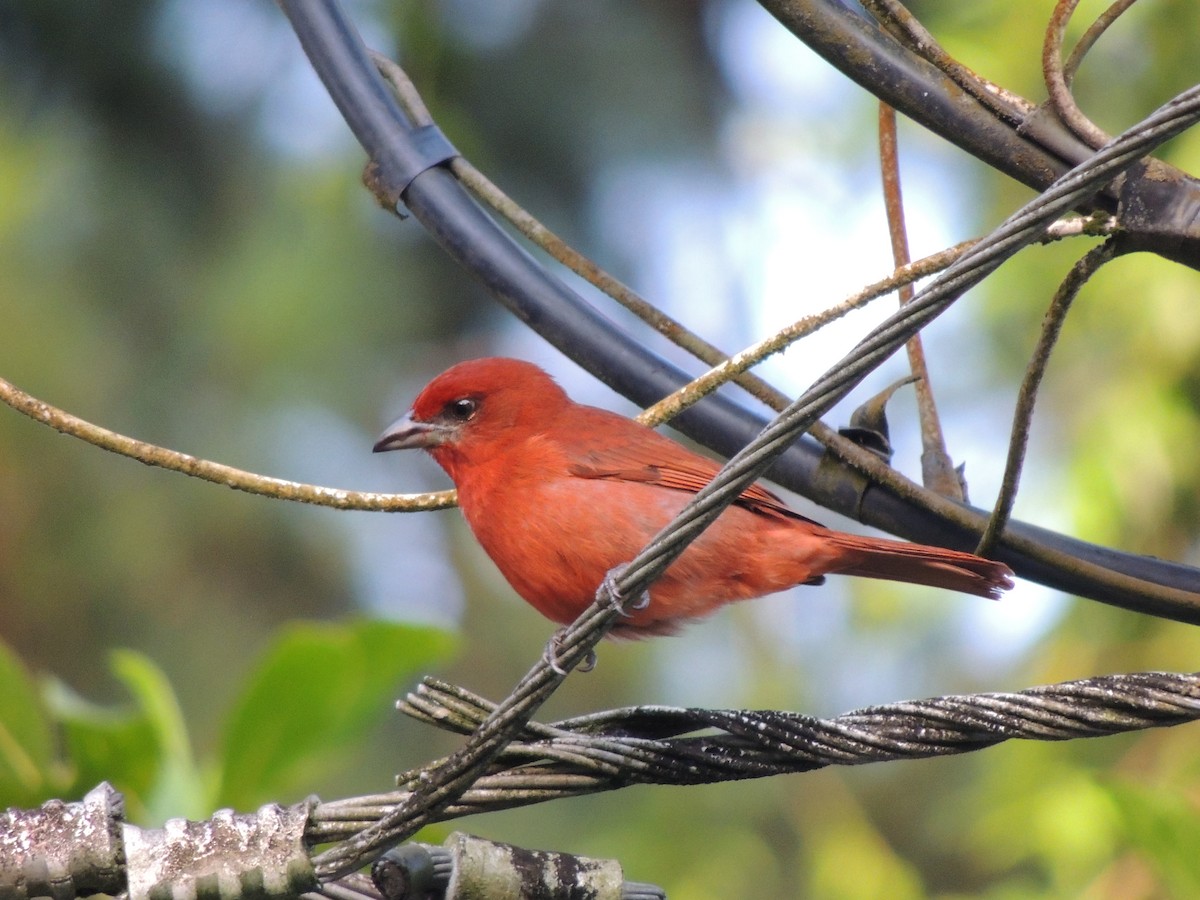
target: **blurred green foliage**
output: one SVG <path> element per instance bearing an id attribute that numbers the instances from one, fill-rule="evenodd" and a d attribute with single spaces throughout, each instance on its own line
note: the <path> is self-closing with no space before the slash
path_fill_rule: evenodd
<path id="1" fill-rule="evenodd" d="M 187 452 L 282 477 L 377 490 L 440 486 L 431 467 L 397 470 L 368 455 L 372 436 L 424 379 L 457 358 L 534 344 L 419 232 L 380 213 L 357 182 L 361 161 L 273 4 L 9 0 L 0 10 L 0 374 L 40 397 L 108 427 Z M 275 504 L 116 459 L 0 409 L 0 806 L 79 796 L 102 778 L 116 782 L 141 823 L 236 806 L 388 789 L 391 775 L 448 750 L 452 739 L 391 719 L 390 700 L 431 670 L 499 700 L 541 650 L 550 628 L 513 600 L 452 513 L 430 514 L 467 596 L 455 641 L 433 628 L 359 621 L 372 568 L 359 553 L 362 532 L 402 535 L 387 518 Z M 1193 728 L 1096 741 L 1000 747 L 967 757 L 684 790 L 640 789 L 474 819 L 459 826 L 508 842 L 621 859 L 631 877 L 664 883 L 672 897 L 1146 897 L 1195 895 L 1198 774 Z M 647 278 L 639 209 L 612 209 L 603 186 L 633 170 L 704 181 L 793 156 L 831 180 L 842 158 L 799 131 L 870 140 L 873 107 L 864 99 L 813 122 L 799 105 L 747 112 L 719 48 L 730 24 L 754 13 L 747 3 L 522 2 L 408 2 L 349 5 L 371 40 L 401 58 L 452 140 L 532 211 L 625 279 Z M 1001 689 L 1113 671 L 1195 667 L 1194 630 L 1080 602 L 1037 639 L 987 661 L 969 648 L 949 606 L 875 584 L 859 598 L 828 591 L 728 612 L 675 640 L 602 648 L 599 671 L 572 679 L 547 708 L 546 718 L 632 703 L 678 702 L 841 711 L 841 704 L 900 698 L 893 691 Z M 1019 515 L 1103 543 L 1198 564 L 1200 556 L 1200 278 L 1154 259 L 1126 258 L 1107 268 L 1079 297 L 1049 371 Z M 934 364 L 952 410 L 986 413 L 997 443 L 1049 295 L 1083 248 L 1070 242 L 1022 253 L 972 298 L 979 351 Z M 1099 43 L 1077 79 L 1082 108 L 1116 132 L 1192 82 L 1200 10 L 1188 0 L 1148 0 L 1134 7 Z M 921 3 L 912 8 L 955 56 L 996 82 L 1040 101 L 1039 49 L 1046 2 Z M 945 198 L 957 240 L 989 228 L 1030 193 L 911 129 L 901 145 L 970 196 Z M 736 158 L 728 123 L 734 114 L 781 119 L 770 154 Z M 449 622 L 442 584 L 407 586 L 426 606 L 379 615 Z M 1163 149 L 1164 159 L 1200 171 L 1200 135 L 1192 131 Z M 1102 6 L 1082 3 L 1074 35 Z M 815 633 L 791 639 L 799 616 Z"/>
<path id="2" fill-rule="evenodd" d="M 41 687 L 6 645 L 0 643 L 0 722 L 0 803 L 25 806 L 50 796 L 79 797 L 102 779 L 120 786 L 129 819 L 153 822 L 180 815 L 202 819 L 221 806 L 249 810 L 269 801 L 290 802 L 303 796 L 331 770 L 345 766 L 377 726 L 379 712 L 395 694 L 397 684 L 446 659 L 454 643 L 447 634 L 431 629 L 373 621 L 339 623 L 291 623 L 281 628 L 269 649 L 244 680 L 227 714 L 219 746 L 199 757 L 181 707 L 164 671 L 143 654 L 117 650 L 109 657 L 112 671 L 128 693 L 123 702 L 101 707 L 51 677 Z"/>

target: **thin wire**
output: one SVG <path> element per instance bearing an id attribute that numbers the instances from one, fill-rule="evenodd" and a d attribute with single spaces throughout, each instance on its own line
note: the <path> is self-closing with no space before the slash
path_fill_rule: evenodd
<path id="1" fill-rule="evenodd" d="M 719 364 L 725 353 L 691 335 L 682 325 L 666 317 L 554 235 L 461 157 L 450 164 L 453 170 L 478 197 L 512 222 L 525 236 L 680 345 L 715 367 L 654 407 L 647 408 L 639 418 L 655 423 L 676 414 L 732 376 L 819 326 L 832 312 L 857 305 L 906 281 L 918 265 L 927 273 L 946 266 L 967 248 L 964 243 L 904 269 L 854 295 L 830 311 L 802 320 Z M 1100 565 L 1083 556 L 1057 548 L 1049 539 L 1060 537 L 1019 524 L 1006 531 L 1002 547 L 1009 562 L 1018 557 L 1031 577 L 1119 607 L 1191 623 L 1200 623 L 1200 610 L 1192 593 L 1111 567 L 1111 550 Z M 914 508 L 932 513 L 941 521 L 968 533 L 979 533 L 987 526 L 988 516 L 927 491 L 817 420 L 807 431 L 852 468 Z M 429 122 L 429 116 L 407 75 L 396 65 L 377 55 L 374 59 L 415 122 Z M 1098 214 L 1088 218 L 1061 219 L 1048 226 L 1042 241 L 1080 233 L 1107 237 L 1117 231 L 1116 219 Z M 777 412 L 786 407 L 788 399 L 756 377 L 744 373 L 736 382 Z M 816 482 L 809 480 L 807 495 L 838 507 L 835 489 L 817 498 L 811 490 Z M 890 519 L 876 523 L 893 531 L 900 522 Z M 863 509 L 842 510 L 858 517 Z M 866 492 L 856 492 L 861 501 Z"/>
<path id="2" fill-rule="evenodd" d="M 1066 84 L 1070 86 L 1078 69 L 1086 55 L 1098 40 L 1116 20 L 1134 4 L 1137 0 L 1115 0 L 1087 29 L 1076 44 L 1063 67 L 1063 76 Z"/>
<path id="3" fill-rule="evenodd" d="M 557 687 L 569 669 L 581 662 L 620 614 L 619 604 L 639 599 L 653 580 L 816 418 L 917 331 L 1024 245 L 1037 239 L 1047 224 L 1147 152 L 1149 148 L 1184 129 L 1200 115 L 1200 88 L 1192 88 L 1170 102 L 1080 166 L 1070 172 L 1002 224 L 869 335 L 851 353 L 762 430 L 754 440 L 727 462 L 710 484 L 697 493 L 676 518 L 648 543 L 615 580 L 603 584 L 594 603 L 563 633 L 556 667 L 543 658 L 484 722 L 462 748 L 438 766 L 424 768 L 417 779 L 420 786 L 376 824 L 313 859 L 322 880 L 338 877 L 366 862 L 382 848 L 405 839 L 460 799 Z"/>
<path id="4" fill-rule="evenodd" d="M 585 659 L 620 614 L 620 608 L 613 602 L 610 585 L 606 584 L 598 594 L 598 599 L 571 625 L 560 631 L 554 644 L 554 659 L 543 656 L 517 685 L 506 699 L 494 709 L 459 750 L 444 760 L 425 767 L 412 777 L 418 786 L 376 823 L 313 858 L 313 865 L 323 883 L 340 878 L 374 858 L 383 849 L 405 840 L 425 825 L 437 820 L 440 811 L 454 804 L 471 786 L 553 692 L 572 669 Z"/>
<path id="5" fill-rule="evenodd" d="M 862 5 L 871 13 L 884 29 L 910 51 L 933 65 L 995 116 L 999 120 L 1015 126 L 1020 125 L 1036 107 L 1033 103 L 983 78 L 948 53 L 918 19 L 898 0 L 863 0 Z"/>
<path id="6" fill-rule="evenodd" d="M 1038 392 L 1052 353 L 1068 313 L 1080 290 L 1099 269 L 1119 254 L 1119 242 L 1114 238 L 1094 247 L 1073 266 L 1056 293 L 1044 318 L 1042 331 L 1019 389 L 1004 472 L 992 515 L 974 553 L 985 556 L 995 547 L 1011 517 L 1022 471 Z"/>
<path id="7" fill-rule="evenodd" d="M 774 457 L 911 336 L 1023 246 L 1033 241 L 1045 226 L 1145 154 L 1152 147 L 1185 129 L 1200 116 L 1200 88 L 1189 89 L 1065 175 L 968 251 L 901 309 L 879 326 L 763 430 L 755 440 L 728 461 L 716 478 L 690 501 L 681 512 L 630 564 L 617 582 L 623 596 L 639 596 L 651 579 L 662 572 L 695 536 L 712 522 L 729 502 L 765 471 Z"/>
<path id="8" fill-rule="evenodd" d="M 1070 89 L 1070 82 L 1076 68 L 1082 60 L 1082 55 L 1072 55 L 1070 69 L 1063 65 L 1062 50 L 1065 31 L 1079 0 L 1058 0 L 1048 23 L 1043 44 L 1042 59 L 1043 75 L 1052 107 L 1057 116 L 1076 136 L 1093 147 L 1099 148 L 1112 139 L 1087 117 L 1077 105 Z M 1102 29 L 1089 38 L 1093 42 L 1102 33 Z M 1092 44 L 1081 45 L 1084 53 Z M 1124 10 L 1119 10 L 1110 18 L 1114 19 Z"/>
<path id="9" fill-rule="evenodd" d="M 620 331 L 523 253 L 477 205 L 469 202 L 450 172 L 436 168 L 415 179 L 405 197 L 406 205 L 454 259 L 463 264 L 487 286 L 494 297 L 577 363 L 637 403 L 647 405 L 686 381 L 682 373 Z M 1193 591 L 1195 568 L 1096 546 L 1024 523 L 1014 523 L 1003 555 L 1032 579 L 1115 606 L 1189 622 L 1200 622 L 1200 605 Z M 983 530 L 986 514 L 926 495 L 915 502 L 909 489 L 869 490 L 851 477 L 829 472 L 828 459 L 811 441 L 799 441 L 778 461 L 773 476 L 813 499 L 890 531 L 931 543 L 961 543 L 967 535 Z M 332 0 L 323 3 L 280 0 L 315 68 L 327 84 L 369 156 L 383 164 L 392 154 L 382 145 L 392 141 L 413 142 L 408 131 L 386 128 L 368 113 L 378 107 L 374 92 L 381 83 L 364 50 L 360 59 L 342 45 L 357 38 L 350 23 Z M 773 13 L 832 60 L 862 72 L 862 59 L 877 58 L 857 39 L 878 32 L 835 0 L 812 0 L 785 9 L 770 3 Z M 680 418 L 677 427 L 723 455 L 734 452 L 762 426 L 757 415 L 717 395 Z M 981 124 L 988 136 L 986 158 L 1004 157 L 1005 139 Z M 1077 161 L 1091 152 L 1071 136 L 1066 156 Z M 922 110 L 939 91 L 936 84 L 917 91 Z M 882 466 L 871 467 L 870 460 L 856 460 L 852 465 L 878 479 Z M 912 88 L 911 69 L 889 67 L 887 71 Z M 1055 164 L 1032 180 L 1040 186 L 1060 169 Z M 1036 148 L 1023 144 L 1022 164 L 1039 155 Z M 811 13 L 817 21 L 818 36 L 801 21 Z M 945 120 L 917 117 L 936 129 Z M 827 41 L 835 32 L 848 40 Z M 1037 121 L 1027 125 L 1041 134 Z"/>
<path id="10" fill-rule="evenodd" d="M 921 463 L 922 481 L 926 488 L 961 502 L 967 500 L 965 486 L 954 466 L 946 444 L 921 336 L 918 331 L 906 344 L 909 368 L 913 377 L 922 445 Z M 902 192 L 895 109 L 881 101 L 878 118 L 879 151 L 885 209 L 895 267 L 907 265 L 911 260 Z M 910 283 L 899 289 L 899 301 L 902 306 L 911 300 L 914 290 Z"/>

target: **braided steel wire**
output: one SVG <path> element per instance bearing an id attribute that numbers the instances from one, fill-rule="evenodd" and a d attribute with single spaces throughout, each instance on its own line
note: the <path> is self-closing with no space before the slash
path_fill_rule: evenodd
<path id="1" fill-rule="evenodd" d="M 315 858 L 318 874 L 327 881 L 342 876 L 372 858 L 382 848 L 403 840 L 460 803 L 571 669 L 580 662 L 610 628 L 625 604 L 634 602 L 686 547 L 814 421 L 906 340 L 1043 231 L 1047 225 L 1161 143 L 1200 120 L 1200 87 L 1194 87 L 1177 96 L 1063 177 L 1042 194 L 1021 208 L 870 334 L 724 465 L 715 478 L 621 571 L 601 585 L 596 601 L 562 634 L 556 659 L 544 659 L 534 666 L 492 716 L 485 719 L 461 749 L 441 764 L 423 767 L 416 788 L 380 820 Z M 1148 608 L 1179 607 L 1200 611 L 1200 593 L 1155 585 L 1141 585 L 1140 599 Z"/>
<path id="2" fill-rule="evenodd" d="M 843 766 L 954 755 L 982 749 L 1010 740 L 1058 741 L 1107 736 L 1150 728 L 1175 726 L 1200 719 L 1200 673 L 1143 672 L 1094 677 L 1016 691 L 946 696 L 867 707 L 827 719 L 777 710 L 705 709 L 653 706 L 619 709 L 548 724 L 533 723 L 497 757 L 472 788 L 436 816 L 441 820 L 645 784 L 693 785 L 805 772 L 834 765 Z M 494 705 L 470 692 L 434 679 L 428 679 L 399 705 L 407 715 L 451 731 L 469 733 L 492 713 Z M 320 804 L 310 819 L 309 840 L 315 843 L 346 837 L 377 821 L 410 795 L 409 790 Z M 399 776 L 405 788 L 419 779 L 416 772 Z"/>

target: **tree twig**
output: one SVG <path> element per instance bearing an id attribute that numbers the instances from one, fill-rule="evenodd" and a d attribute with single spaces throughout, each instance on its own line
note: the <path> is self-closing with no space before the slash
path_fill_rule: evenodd
<path id="1" fill-rule="evenodd" d="M 443 509 L 455 505 L 455 492 L 447 491 L 412 494 L 393 494 L 355 491 L 296 482 L 253 473 L 172 450 L 112 431 L 68 413 L 21 390 L 0 377 L 0 401 L 34 420 L 100 448 L 135 460 L 144 464 L 177 472 L 248 493 L 340 509 L 374 511 L 403 512 Z"/>
<path id="2" fill-rule="evenodd" d="M 929 489 L 960 502 L 966 502 L 965 488 L 947 450 L 921 337 L 918 332 L 907 342 L 906 349 L 910 371 L 915 380 L 914 391 L 916 396 L 922 443 L 921 467 L 923 484 Z M 884 102 L 879 105 L 879 139 L 881 172 L 886 215 L 895 267 L 899 268 L 911 262 L 901 186 L 895 110 Z M 910 283 L 899 288 L 899 302 L 903 305 L 912 299 L 913 289 Z"/>
<path id="3" fill-rule="evenodd" d="M 1050 357 L 1072 304 L 1081 289 L 1096 272 L 1120 253 L 1119 242 L 1114 238 L 1093 248 L 1074 265 L 1056 292 L 1044 318 L 1042 331 L 1019 389 L 1002 483 L 991 517 L 975 551 L 979 555 L 986 555 L 993 551 L 1011 515 L 1016 496 L 1028 442 L 1037 395 Z"/>
<path id="4" fill-rule="evenodd" d="M 1079 0 L 1058 0 L 1048 22 L 1043 44 L 1042 57 L 1043 74 L 1051 105 L 1056 115 L 1077 136 L 1094 148 L 1099 148 L 1111 140 L 1110 136 L 1091 121 L 1079 108 L 1070 89 L 1070 81 L 1084 54 L 1103 31 L 1124 9 L 1119 9 L 1113 14 L 1113 8 L 1099 21 L 1105 23 L 1099 30 L 1091 33 L 1087 43 L 1082 43 L 1076 48 L 1077 53 L 1072 55 L 1069 69 L 1064 65 L 1062 50 L 1065 31 Z"/>

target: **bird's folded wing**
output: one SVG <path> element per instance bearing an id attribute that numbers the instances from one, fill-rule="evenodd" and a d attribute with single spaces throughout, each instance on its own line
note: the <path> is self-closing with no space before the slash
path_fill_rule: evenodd
<path id="1" fill-rule="evenodd" d="M 708 484 L 719 471 L 719 463 L 693 453 L 667 438 L 651 431 L 639 436 L 639 440 L 601 448 L 589 447 L 577 454 L 569 469 L 571 475 L 582 478 L 616 480 L 645 483 L 671 489 L 695 493 Z M 779 518 L 798 519 L 819 525 L 788 507 L 782 499 L 756 483 L 744 490 L 735 503 L 754 512 Z"/>

